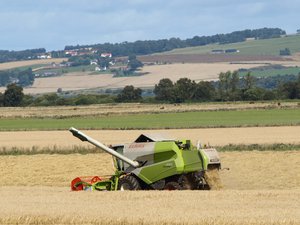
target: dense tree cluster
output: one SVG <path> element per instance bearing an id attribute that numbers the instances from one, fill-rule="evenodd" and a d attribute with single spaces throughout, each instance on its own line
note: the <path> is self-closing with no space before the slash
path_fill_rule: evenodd
<path id="1" fill-rule="evenodd" d="M 248 38 L 263 39 L 272 38 L 276 38 L 286 34 L 286 32 L 278 28 L 264 28 L 260 29 L 256 29 L 252 30 L 248 29 L 241 31 L 237 31 L 227 34 L 218 34 L 211 36 L 201 36 L 203 37 L 196 36 L 191 39 L 187 39 L 186 41 L 188 46 L 198 46 L 210 44 L 215 43 L 225 44 L 232 43 L 240 42 L 244 41 Z"/>
<path id="2" fill-rule="evenodd" d="M 138 68 L 143 67 L 143 63 L 136 58 L 136 55 L 130 55 L 128 58 L 128 64 L 127 68 L 128 66 L 129 71 L 136 71 Z"/>
<path id="3" fill-rule="evenodd" d="M 284 83 L 283 84 L 279 86 L 279 92 L 281 93 L 282 97 L 282 98 L 291 99 L 300 99 L 300 74 L 297 81 L 292 81 Z"/>
<path id="4" fill-rule="evenodd" d="M 33 84 L 35 77 L 35 76 L 33 73 L 31 68 L 24 70 L 12 70 L 0 71 L 0 86 L 5 86 L 11 83 L 15 83 L 21 86 L 29 86 Z"/>
<path id="5" fill-rule="evenodd" d="M 287 56 L 291 55 L 291 52 L 289 48 L 285 48 L 285 49 L 280 50 L 279 54 L 282 56 Z"/>
<path id="6" fill-rule="evenodd" d="M 201 81 L 198 83 L 187 78 L 182 78 L 173 83 L 170 79 L 166 78 L 161 80 L 157 85 L 155 85 L 154 91 L 156 100 L 160 101 L 169 102 L 175 102 L 177 103 L 189 101 L 209 101 L 215 99 L 215 89 L 212 82 L 205 81 Z"/>
<path id="7" fill-rule="evenodd" d="M 46 52 L 45 48 L 40 48 L 36 49 L 32 49 L 19 51 L 14 51 L 0 50 L 0 63 L 14 61 L 24 60 L 33 59 L 37 59 L 39 55 L 46 53 Z"/>
<path id="8" fill-rule="evenodd" d="M 90 62 L 93 58 L 94 60 L 94 57 L 90 55 L 84 55 L 82 56 L 73 56 L 68 59 L 68 60 L 71 64 L 71 66 L 75 66 L 90 65 Z"/>
<path id="9" fill-rule="evenodd" d="M 114 60 L 113 59 L 105 57 L 102 57 L 98 54 L 85 54 L 87 55 L 71 56 L 68 60 L 68 61 L 70 64 L 69 66 L 75 67 L 78 66 L 90 65 L 91 61 L 93 61 L 97 63 L 101 68 L 109 68 L 110 66 L 110 62 Z"/>
<path id="10" fill-rule="evenodd" d="M 142 90 L 139 88 L 134 88 L 134 86 L 130 85 L 129 86 L 125 86 L 123 90 L 117 96 L 116 101 L 119 102 L 138 102 L 142 100 L 141 93 L 142 95 Z"/>
<path id="11" fill-rule="evenodd" d="M 154 87 L 155 99 L 159 101 L 175 103 L 193 101 L 197 102 L 206 101 L 249 101 L 262 100 L 285 99 L 300 99 L 300 75 L 298 75 L 298 79 L 290 79 L 290 81 L 283 81 L 286 79 L 278 79 L 283 76 L 279 76 L 275 77 L 275 81 L 279 81 L 273 89 L 258 86 L 257 84 L 263 85 L 263 81 L 267 83 L 274 78 L 270 77 L 266 78 L 255 78 L 249 73 L 242 78 L 239 77 L 238 72 L 229 72 L 219 74 L 219 80 L 210 82 L 206 81 L 201 81 L 198 83 L 187 78 L 182 78 L 174 83 L 169 79 L 161 79 L 159 83 Z"/>
<path id="12" fill-rule="evenodd" d="M 114 43 L 116 44 L 109 43 L 90 45 L 86 45 L 66 46 L 64 50 L 71 50 L 83 48 L 90 48 L 97 49 L 99 53 L 110 52 L 115 56 L 126 56 L 134 54 L 137 55 L 141 55 L 150 54 L 158 52 L 162 52 L 172 50 L 178 48 L 190 47 L 195 46 L 199 46 L 216 43 L 224 44 L 227 43 L 234 43 L 244 41 L 248 38 L 263 39 L 272 38 L 276 38 L 286 34 L 285 31 L 278 28 L 264 28 L 260 29 L 256 29 L 252 30 L 249 29 L 241 31 L 236 31 L 231 33 L 225 34 L 218 34 L 210 36 L 196 36 L 190 39 L 182 40 L 178 38 L 174 38 L 157 40 L 151 40 L 131 42 Z"/>
<path id="13" fill-rule="evenodd" d="M 4 93 L 5 94 L 0 93 L 0 106 L 12 107 L 16 106 L 20 106 L 24 97 L 23 88 L 15 84 L 9 84 L 7 87 L 7 88 Z"/>

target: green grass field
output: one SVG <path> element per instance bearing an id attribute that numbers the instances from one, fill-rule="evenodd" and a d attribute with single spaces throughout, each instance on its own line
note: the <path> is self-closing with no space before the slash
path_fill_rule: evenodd
<path id="1" fill-rule="evenodd" d="M 214 44 L 202 46 L 192 47 L 172 50 L 172 51 L 161 53 L 159 54 L 202 54 L 211 53 L 212 50 L 217 49 L 224 49 L 222 50 L 231 49 L 237 49 L 241 51 L 238 53 L 234 53 L 232 54 L 249 55 L 273 55 L 278 56 L 281 49 L 288 48 L 290 49 L 291 53 L 300 52 L 300 35 L 295 35 L 279 38 L 268 39 L 260 40 L 255 40 L 249 41 L 230 44 Z"/>
<path id="2" fill-rule="evenodd" d="M 0 119 L 0 130 L 4 131 L 23 130 L 65 130 L 72 126 L 73 126 L 79 129 L 141 129 L 186 128 L 217 127 L 230 127 L 253 126 L 272 126 L 295 125 L 300 125 L 300 109 L 265 109 L 263 110 L 221 111 L 182 112 L 184 113 L 166 113 L 152 114 L 118 115 L 95 117 L 81 117 L 65 118 L 61 119 L 57 118 L 46 118 L 42 119 L 34 118 L 4 118 Z"/>
<path id="3" fill-rule="evenodd" d="M 288 67 L 290 68 L 274 69 L 261 69 L 263 70 L 255 69 L 250 69 L 247 71 L 239 72 L 239 74 L 241 77 L 246 76 L 248 72 L 251 72 L 251 75 L 257 77 L 267 77 L 281 75 L 296 75 L 300 74 L 300 68 L 298 67 Z"/>
<path id="4" fill-rule="evenodd" d="M 59 74 L 65 73 L 78 72 L 84 72 L 95 71 L 95 66 L 93 65 L 83 65 L 85 66 L 68 67 L 59 68 L 43 69 L 36 71 L 37 72 L 55 72 Z"/>
<path id="5" fill-rule="evenodd" d="M 34 70 L 35 69 L 42 67 L 49 66 L 49 64 L 32 64 L 34 65 L 27 66 L 17 67 L 12 69 L 17 69 L 21 71 L 26 70 L 30 68 Z"/>
<path id="6" fill-rule="evenodd" d="M 81 65 L 83 66 L 66 67 L 60 68 L 42 69 L 34 72 L 38 73 L 42 73 L 49 72 L 57 73 L 57 75 L 61 75 L 65 73 L 76 73 L 87 72 L 91 75 L 104 74 L 112 73 L 111 72 L 110 70 L 104 71 L 95 71 L 95 65 Z"/>

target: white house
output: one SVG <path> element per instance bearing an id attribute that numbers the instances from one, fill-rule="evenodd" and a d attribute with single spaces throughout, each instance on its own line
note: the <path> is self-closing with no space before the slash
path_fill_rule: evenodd
<path id="1" fill-rule="evenodd" d="M 95 60 L 91 60 L 90 63 L 90 65 L 98 65 L 97 61 Z"/>
<path id="2" fill-rule="evenodd" d="M 101 53 L 101 55 L 100 56 L 104 58 L 111 58 L 112 57 L 112 53 Z"/>

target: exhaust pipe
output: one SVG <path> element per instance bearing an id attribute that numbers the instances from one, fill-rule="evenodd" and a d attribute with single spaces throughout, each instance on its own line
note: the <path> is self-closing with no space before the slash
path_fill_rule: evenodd
<path id="1" fill-rule="evenodd" d="M 86 141 L 101 149 L 110 154 L 123 161 L 127 163 L 135 168 L 139 167 L 139 163 L 136 161 L 130 159 L 112 149 L 108 147 L 94 139 L 90 137 L 78 130 L 73 127 L 72 126 L 69 130 L 73 135 L 74 136 L 78 138 L 82 141 Z"/>

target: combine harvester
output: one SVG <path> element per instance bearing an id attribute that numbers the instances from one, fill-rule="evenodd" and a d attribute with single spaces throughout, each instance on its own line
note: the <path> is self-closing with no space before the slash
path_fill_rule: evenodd
<path id="1" fill-rule="evenodd" d="M 134 143 L 119 145 L 108 147 L 74 128 L 70 128 L 70 132 L 82 141 L 86 141 L 112 155 L 115 169 L 115 174 L 108 177 L 101 177 L 97 176 L 91 177 L 77 177 L 71 183 L 71 188 L 73 191 L 86 190 L 113 191 L 111 190 L 201 190 L 220 189 L 221 185 L 218 173 L 221 167 L 220 159 L 215 148 L 203 148 L 199 145 L 196 147 L 191 145 L 190 140 L 185 140 L 177 141 L 156 136 L 157 137 L 142 135 L 139 136 Z"/>

